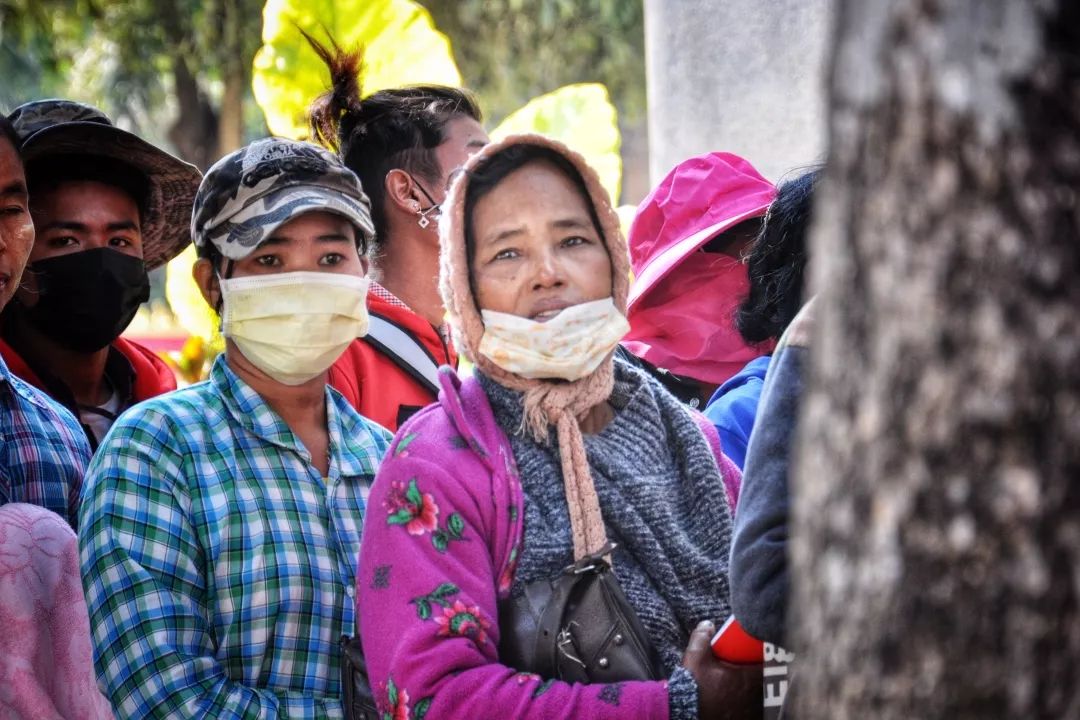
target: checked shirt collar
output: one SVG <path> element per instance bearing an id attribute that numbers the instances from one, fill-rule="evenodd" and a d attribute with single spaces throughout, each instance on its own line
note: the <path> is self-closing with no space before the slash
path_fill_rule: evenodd
<path id="1" fill-rule="evenodd" d="M 310 465 L 312 461 L 310 453 L 288 426 L 260 395 L 234 373 L 223 354 L 215 360 L 209 379 L 235 423 L 266 443 L 297 453 Z M 326 387 L 327 424 L 330 442 L 330 475 L 348 477 L 371 475 L 377 470 L 370 456 L 354 449 L 352 443 L 344 442 L 344 438 L 361 437 L 364 431 L 361 418 L 354 413 L 341 412 L 348 402 L 333 389 Z"/>

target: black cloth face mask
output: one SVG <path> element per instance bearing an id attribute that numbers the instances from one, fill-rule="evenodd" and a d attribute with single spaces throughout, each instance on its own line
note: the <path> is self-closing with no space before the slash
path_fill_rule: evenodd
<path id="1" fill-rule="evenodd" d="M 23 306 L 24 315 L 30 324 L 59 345 L 75 352 L 94 352 L 107 346 L 125 330 L 134 317 L 140 305 L 149 300 L 150 286 L 147 271 L 143 260 L 109 248 L 98 248 L 40 260 L 28 265 L 26 272 L 36 277 L 38 290 L 37 303 L 32 307 Z"/>

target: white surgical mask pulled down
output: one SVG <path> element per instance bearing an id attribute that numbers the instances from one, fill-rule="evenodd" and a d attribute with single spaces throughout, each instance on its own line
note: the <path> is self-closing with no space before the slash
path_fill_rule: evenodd
<path id="1" fill-rule="evenodd" d="M 223 302 L 222 334 L 231 340 L 249 361 L 273 379 L 286 385 L 299 385 L 325 372 L 341 355 L 353 340 L 366 334 L 369 321 L 366 302 L 369 279 L 350 275 L 315 272 L 292 272 L 287 273 L 226 279 L 220 280 Z"/>
<path id="2" fill-rule="evenodd" d="M 568 307 L 545 323 L 514 315 L 481 309 L 485 330 L 478 351 L 503 370 L 531 379 L 561 379 L 571 381 L 581 379 L 594 371 L 617 345 L 630 328 L 627 318 L 615 307 L 612 297 Z"/>

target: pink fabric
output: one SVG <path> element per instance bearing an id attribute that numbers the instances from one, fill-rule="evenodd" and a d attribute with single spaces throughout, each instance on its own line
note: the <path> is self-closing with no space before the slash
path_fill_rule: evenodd
<path id="1" fill-rule="evenodd" d="M 773 184 L 760 175 L 747 160 L 730 153 L 715 152 L 685 160 L 676 166 L 640 204 L 631 227 L 628 240 L 632 268 L 635 278 L 628 301 L 630 309 L 686 257 L 715 236 L 744 221 L 764 215 L 776 194 Z"/>
<path id="2" fill-rule="evenodd" d="M 101 720 L 114 717 L 108 702 L 96 686 L 92 659 L 89 620 L 81 583 L 76 535 L 64 520 L 48 510 L 28 504 L 10 504 L 0 507 L 0 720 Z"/>
<path id="3" fill-rule="evenodd" d="M 522 492 L 509 442 L 495 420 L 486 396 L 474 378 L 462 383 L 444 367 L 439 402 L 420 411 L 400 429 L 379 471 L 370 496 L 357 577 L 357 615 L 371 682 L 381 712 L 396 718 L 467 718 L 471 720 L 573 720 L 667 720 L 669 711 L 666 681 L 619 683 L 618 687 L 542 681 L 538 676 L 517 671 L 498 662 L 499 635 L 497 601 L 509 594 L 522 539 Z M 410 535 L 404 516 L 431 509 L 443 538 L 439 542 L 434 534 Z M 415 481 L 416 488 L 409 502 L 409 486 Z"/>
<path id="4" fill-rule="evenodd" d="M 731 256 L 695 251 L 673 270 L 632 308 L 628 316 L 632 328 L 623 341 L 628 350 L 656 366 L 699 381 L 719 385 L 738 373 L 749 361 L 770 351 L 771 344 L 749 345 L 743 340 L 734 323 L 736 309 L 750 288 L 746 266 Z"/>
<path id="5" fill-rule="evenodd" d="M 716 459 L 725 489 L 731 515 L 734 518 L 741 489 L 741 471 L 735 463 L 723 453 L 721 439 L 716 428 L 710 420 L 699 411 L 691 409 L 691 413 L 694 419 L 698 424 L 710 447 Z"/>

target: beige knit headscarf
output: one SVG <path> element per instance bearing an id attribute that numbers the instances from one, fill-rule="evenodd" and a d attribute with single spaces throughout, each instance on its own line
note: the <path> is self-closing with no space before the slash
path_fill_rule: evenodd
<path id="1" fill-rule="evenodd" d="M 611 355 L 590 375 L 575 381 L 528 379 L 502 369 L 477 351 L 485 328 L 471 288 L 465 233 L 465 198 L 472 171 L 512 145 L 535 145 L 551 149 L 568 160 L 581 176 L 596 214 L 612 266 L 612 294 L 616 308 L 625 314 L 629 282 L 629 256 L 618 218 L 598 177 L 581 156 L 560 143 L 537 135 L 517 135 L 489 145 L 467 162 L 463 171 L 454 182 L 444 204 L 440 227 L 440 289 L 458 349 L 486 375 L 503 386 L 524 393 L 524 427 L 540 442 L 547 442 L 550 425 L 556 426 L 559 453 L 570 516 L 576 558 L 598 551 L 607 541 L 597 496 L 590 473 L 579 422 L 590 409 L 609 398 L 613 388 L 613 361 Z"/>

